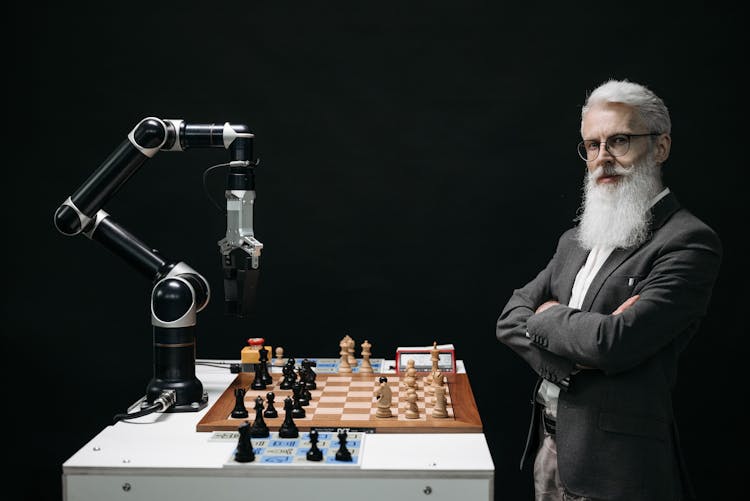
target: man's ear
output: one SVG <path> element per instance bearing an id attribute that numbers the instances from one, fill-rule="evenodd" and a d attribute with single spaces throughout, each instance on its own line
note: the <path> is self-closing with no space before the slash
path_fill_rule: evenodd
<path id="1" fill-rule="evenodd" d="M 654 151 L 655 156 L 655 160 L 657 164 L 663 164 L 668 159 L 671 147 L 671 136 L 667 133 L 663 133 L 657 137 L 655 146 Z"/>

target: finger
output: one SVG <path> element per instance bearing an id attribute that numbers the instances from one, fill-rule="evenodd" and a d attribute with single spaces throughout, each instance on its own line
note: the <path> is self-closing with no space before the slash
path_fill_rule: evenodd
<path id="1" fill-rule="evenodd" d="M 634 295 L 621 304 L 613 313 L 613 315 L 617 315 L 623 312 L 629 308 L 638 300 L 640 296 L 638 295 Z"/>

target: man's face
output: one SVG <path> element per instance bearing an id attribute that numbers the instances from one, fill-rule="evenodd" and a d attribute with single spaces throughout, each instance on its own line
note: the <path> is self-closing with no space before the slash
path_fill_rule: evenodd
<path id="1" fill-rule="evenodd" d="M 592 107 L 584 116 L 582 124 L 582 139 L 587 140 L 593 140 L 601 142 L 598 156 L 592 161 L 586 162 L 588 171 L 592 173 L 602 166 L 604 173 L 595 180 L 598 185 L 616 185 L 623 177 L 614 171 L 613 167 L 629 168 L 645 159 L 651 146 L 650 136 L 634 137 L 630 138 L 630 145 L 628 151 L 624 155 L 613 157 L 604 145 L 608 138 L 617 134 L 642 134 L 650 132 L 639 121 L 632 107 L 618 103 L 607 103 Z"/>

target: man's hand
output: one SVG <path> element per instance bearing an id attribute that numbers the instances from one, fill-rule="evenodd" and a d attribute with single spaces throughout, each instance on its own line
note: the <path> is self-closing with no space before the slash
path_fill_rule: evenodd
<path id="1" fill-rule="evenodd" d="M 617 315 L 622 313 L 633 305 L 638 300 L 640 296 L 638 295 L 634 295 L 622 303 L 612 314 L 613 315 Z"/>
<path id="2" fill-rule="evenodd" d="M 639 299 L 640 295 L 634 295 L 625 301 L 614 311 L 613 311 L 612 315 L 618 315 L 626 310 L 632 306 Z M 578 369 L 593 369 L 592 367 L 584 366 L 579 364 L 575 364 Z"/>
<path id="3" fill-rule="evenodd" d="M 555 305 L 559 304 L 559 302 L 555 300 L 548 300 L 542 304 L 536 309 L 535 314 L 538 314 Z"/>

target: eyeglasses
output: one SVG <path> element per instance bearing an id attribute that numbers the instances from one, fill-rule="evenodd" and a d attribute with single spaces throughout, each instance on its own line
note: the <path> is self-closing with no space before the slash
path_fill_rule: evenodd
<path id="1" fill-rule="evenodd" d="M 635 137 L 656 136 L 661 135 L 661 133 L 654 132 L 642 134 L 616 134 L 607 138 L 605 142 L 605 148 L 613 157 L 624 156 L 629 150 L 631 139 Z M 580 157 L 585 161 L 592 161 L 597 158 L 601 149 L 601 142 L 596 140 L 583 140 L 578 145 L 577 150 Z"/>

